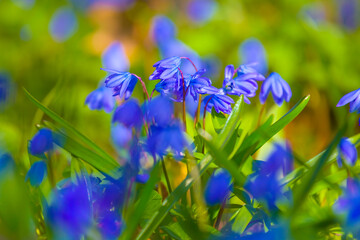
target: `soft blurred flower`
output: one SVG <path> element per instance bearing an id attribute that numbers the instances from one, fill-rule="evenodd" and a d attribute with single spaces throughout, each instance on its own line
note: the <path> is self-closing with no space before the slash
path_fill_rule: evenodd
<path id="1" fill-rule="evenodd" d="M 319 25 L 321 23 L 325 22 L 326 18 L 326 11 L 324 5 L 320 2 L 316 2 L 314 3 L 308 4 L 302 7 L 300 14 L 303 17 L 307 20 L 311 20 L 309 21 L 313 24 Z"/>
<path id="2" fill-rule="evenodd" d="M 0 109 L 7 106 L 11 97 L 12 91 L 12 85 L 9 78 L 8 74 L 1 72 L 0 73 Z"/>
<path id="3" fill-rule="evenodd" d="M 205 97 L 202 102 L 203 102 L 204 106 L 206 106 L 206 111 L 207 111 L 211 113 L 212 108 L 214 108 L 217 113 L 222 112 L 228 114 L 230 114 L 232 110 L 231 104 L 234 103 L 234 100 L 228 96 L 227 96 L 223 94 L 212 94 Z"/>
<path id="4" fill-rule="evenodd" d="M 231 182 L 232 178 L 230 174 L 227 170 L 221 168 L 217 169 L 216 169 L 208 181 L 206 186 L 205 189 L 204 196 L 206 203 L 210 206 L 216 205 L 217 204 L 221 204 L 225 201 L 229 194 L 232 188 L 232 186 Z"/>
<path id="5" fill-rule="evenodd" d="M 188 4 L 187 9 L 187 13 L 191 20 L 198 23 L 204 23 L 211 19 L 216 11 L 217 5 L 216 1 L 212 0 L 191 0 Z"/>
<path id="6" fill-rule="evenodd" d="M 90 93 L 87 97 L 84 104 L 88 105 L 89 109 L 94 110 L 99 110 L 104 109 L 104 111 L 108 113 L 112 112 L 113 109 L 115 105 L 115 99 L 112 95 L 112 90 L 103 86 L 102 86 Z"/>
<path id="7" fill-rule="evenodd" d="M 168 152 L 168 150 L 175 154 L 174 157 L 179 158 L 181 157 L 180 153 L 184 151 L 184 150 L 188 145 L 187 141 L 184 134 L 181 124 L 177 120 L 170 125 L 165 127 L 157 126 L 151 126 L 150 130 L 150 134 L 147 140 L 147 148 L 150 153 L 155 157 L 157 155 L 161 157 L 165 156 Z"/>
<path id="8" fill-rule="evenodd" d="M 116 148 L 120 150 L 128 145 L 128 144 L 132 138 L 132 130 L 129 128 L 128 128 L 122 124 L 117 124 L 111 127 L 111 137 L 114 144 Z"/>
<path id="9" fill-rule="evenodd" d="M 349 103 L 350 103 L 350 112 L 358 111 L 356 112 L 360 113 L 360 88 L 356 90 L 349 93 L 342 97 L 336 106 L 338 107 L 343 106 Z"/>
<path id="10" fill-rule="evenodd" d="M 31 185 L 35 187 L 39 186 L 42 182 L 44 178 L 47 171 L 47 167 L 45 162 L 43 161 L 38 161 L 34 163 L 33 163 L 31 167 L 27 173 L 25 179 L 25 181 L 29 180 Z"/>
<path id="11" fill-rule="evenodd" d="M 152 38 L 157 45 L 161 46 L 165 45 L 170 41 L 176 38 L 176 34 L 177 32 L 175 24 L 167 17 L 162 15 L 157 15 L 159 16 L 155 16 L 152 20 L 152 24 L 150 33 Z"/>
<path id="12" fill-rule="evenodd" d="M 6 172 L 9 170 L 14 168 L 15 167 L 15 163 L 11 155 L 7 153 L 1 153 L 0 151 L 0 176 L 2 175 L 3 171 Z"/>
<path id="13" fill-rule="evenodd" d="M 91 226 L 92 222 L 92 209 L 90 200 L 90 196 L 85 181 L 79 179 L 77 184 L 70 182 L 60 189 L 56 189 L 53 193 L 52 200 L 49 205 L 45 210 L 44 215 L 52 231 L 54 239 L 81 239 L 86 233 Z"/>
<path id="14" fill-rule="evenodd" d="M 119 95 L 120 98 L 124 98 L 126 100 L 130 97 L 133 91 L 138 80 L 135 76 L 128 72 L 123 72 L 115 70 L 102 68 L 100 69 L 108 72 L 111 73 L 106 79 L 105 82 L 106 87 L 111 88 L 113 88 L 114 93 L 113 96 L 115 96 Z"/>
<path id="15" fill-rule="evenodd" d="M 119 71 L 128 71 L 129 69 L 129 62 L 128 58 L 125 53 L 123 45 L 119 42 L 115 41 L 109 45 L 105 50 L 102 55 L 102 64 L 104 68 L 111 69 L 115 69 Z"/>
<path id="16" fill-rule="evenodd" d="M 239 54 L 241 59 L 241 63 L 246 65 L 249 64 L 254 64 L 254 68 L 260 73 L 262 74 L 266 74 L 268 70 L 267 60 L 266 53 L 265 49 L 262 44 L 258 39 L 254 38 L 249 38 L 242 43 L 239 48 Z"/>
<path id="17" fill-rule="evenodd" d="M 352 144 L 348 138 L 342 138 L 337 148 L 338 148 L 337 162 L 339 167 L 342 167 L 342 159 L 347 163 L 353 166 L 354 166 L 357 159 L 357 150 L 354 144 Z"/>
<path id="18" fill-rule="evenodd" d="M 146 113 L 148 121 L 152 123 L 153 122 L 158 126 L 165 126 L 163 127 L 170 125 L 171 121 L 173 120 L 174 104 L 165 97 L 161 96 L 159 96 L 152 99 L 148 103 L 144 103 L 144 106 L 146 110 Z"/>
<path id="19" fill-rule="evenodd" d="M 273 97 L 274 100 L 277 105 L 281 105 L 284 101 L 289 102 L 292 95 L 292 93 L 289 84 L 284 80 L 282 78 L 278 73 L 272 72 L 266 79 L 263 83 L 261 87 L 260 96 L 260 101 L 263 105 L 264 104 L 270 92 L 272 93 Z"/>
<path id="20" fill-rule="evenodd" d="M 341 224 L 343 228 L 346 233 L 352 233 L 356 238 L 360 238 L 360 214 L 359 216 L 360 208 L 360 185 L 359 180 L 355 179 L 347 178 L 347 186 L 342 196 L 337 200 L 333 206 L 334 211 L 338 214 L 341 219 Z"/>
<path id="21" fill-rule="evenodd" d="M 115 122 L 123 124 L 125 127 L 130 128 L 134 127 L 134 128 L 138 130 L 140 129 L 142 125 L 144 120 L 142 111 L 137 101 L 133 99 L 130 99 L 118 107 L 117 108 L 114 113 L 112 121 L 114 124 Z"/>
<path id="22" fill-rule="evenodd" d="M 72 9 L 68 7 L 61 7 L 53 15 L 49 25 L 49 31 L 53 39 L 57 42 L 63 42 L 69 39 L 76 31 L 78 27 L 78 24 L 76 16 Z"/>
<path id="23" fill-rule="evenodd" d="M 338 0 L 339 7 L 338 5 L 338 7 L 340 24 L 346 29 L 349 30 L 354 30 L 358 27 L 360 18 L 359 15 L 359 4 L 358 0 Z"/>
<path id="24" fill-rule="evenodd" d="M 294 161 L 293 157 L 292 150 L 289 143 L 287 142 L 286 141 L 285 146 L 283 146 L 279 144 L 275 144 L 273 149 L 271 153 L 268 155 L 267 159 L 260 167 L 260 173 L 265 175 L 272 174 L 276 174 L 281 171 L 284 176 L 291 172 L 294 168 Z"/>
<path id="25" fill-rule="evenodd" d="M 46 128 L 42 128 L 35 134 L 30 142 L 29 150 L 32 155 L 41 155 L 53 149 L 53 136 L 51 130 Z"/>

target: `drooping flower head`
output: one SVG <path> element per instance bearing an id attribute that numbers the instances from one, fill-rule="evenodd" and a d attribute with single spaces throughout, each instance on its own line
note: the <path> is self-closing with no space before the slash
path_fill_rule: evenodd
<path id="1" fill-rule="evenodd" d="M 271 91 L 274 100 L 277 105 L 281 105 L 284 101 L 289 102 L 292 95 L 292 93 L 290 87 L 286 81 L 282 79 L 282 78 L 278 73 L 272 72 L 266 79 L 263 83 L 261 87 L 260 96 L 260 101 L 263 105 Z"/>
<path id="2" fill-rule="evenodd" d="M 198 94 L 205 94 L 207 93 L 206 89 L 211 86 L 211 80 L 208 78 L 203 76 L 206 71 L 205 69 L 200 69 L 194 74 L 189 77 L 191 78 L 187 78 L 186 81 L 186 86 L 188 90 L 187 90 L 193 98 L 195 102 L 196 101 L 198 100 Z"/>
<path id="3" fill-rule="evenodd" d="M 115 105 L 115 100 L 112 95 L 112 90 L 103 86 L 102 86 L 90 93 L 87 97 L 84 104 L 88 105 L 89 109 L 94 110 L 99 110 L 104 109 L 104 111 L 108 113 L 112 112 L 113 109 Z"/>
<path id="4" fill-rule="evenodd" d="M 115 122 L 123 124 L 125 127 L 130 128 L 135 127 L 133 128 L 140 129 L 143 123 L 143 114 L 139 105 L 137 101 L 133 99 L 130 99 L 118 107 L 117 108 L 114 113 L 112 121 L 114 124 Z"/>
<path id="5" fill-rule="evenodd" d="M 169 125 L 173 119 L 174 106 L 172 102 L 167 99 L 168 98 L 161 96 L 159 96 L 152 99 L 148 103 L 144 103 L 144 108 L 146 112 L 147 120 L 149 122 L 153 123 L 158 126 L 162 126 L 165 127 Z"/>
<path id="6" fill-rule="evenodd" d="M 158 15 L 152 19 L 151 35 L 156 44 L 163 46 L 168 42 L 174 40 L 176 37 L 176 32 L 177 32 L 175 24 L 167 17 L 162 15 Z"/>
<path id="7" fill-rule="evenodd" d="M 176 56 L 172 57 L 170 57 L 159 61 L 152 66 L 156 68 L 152 75 L 148 78 L 151 80 L 155 80 L 160 79 L 162 80 L 171 78 L 179 74 L 179 68 L 181 64 L 181 58 Z"/>
<path id="8" fill-rule="evenodd" d="M 134 75 L 128 72 L 123 72 L 115 70 L 109 69 L 105 69 L 101 68 L 101 69 L 110 73 L 112 73 L 106 78 L 105 83 L 106 87 L 111 88 L 112 88 L 114 93 L 113 96 L 117 96 L 117 94 L 120 98 L 124 98 L 126 100 L 130 97 L 133 91 L 138 80 Z"/>
<path id="9" fill-rule="evenodd" d="M 217 113 L 222 112 L 226 114 L 230 114 L 232 110 L 231 104 L 235 103 L 234 102 L 234 100 L 228 96 L 227 96 L 221 92 L 218 93 L 209 95 L 204 98 L 202 102 L 206 108 L 206 111 L 210 112 L 210 114 L 213 107 Z"/>
<path id="10" fill-rule="evenodd" d="M 231 180 L 232 178 L 228 171 L 224 169 L 216 169 L 208 181 L 205 189 L 204 196 L 206 203 L 210 206 L 216 205 L 217 204 L 221 204 L 225 201 L 229 194 L 232 188 Z"/>
<path id="11" fill-rule="evenodd" d="M 350 103 L 350 112 L 355 112 L 356 110 L 359 114 L 360 112 L 360 88 L 347 94 L 342 97 L 336 106 L 339 107 L 346 105 L 346 104 Z"/>
<path id="12" fill-rule="evenodd" d="M 41 155 L 53 149 L 53 135 L 50 129 L 44 128 L 42 129 L 40 129 L 34 136 L 30 142 L 29 150 L 32 155 Z"/>
<path id="13" fill-rule="evenodd" d="M 353 166 L 354 166 L 355 163 L 357 159 L 357 151 L 355 145 L 352 144 L 348 138 L 342 138 L 337 148 L 338 148 L 337 162 L 339 167 L 342 167 L 342 159 L 347 163 Z"/>
<path id="14" fill-rule="evenodd" d="M 46 164 L 44 161 L 38 161 L 34 163 L 33 163 L 31 167 L 27 173 L 25 179 L 25 181 L 29 180 L 31 185 L 35 187 L 39 186 L 42 182 L 46 174 L 47 169 Z"/>
<path id="15" fill-rule="evenodd" d="M 121 71 L 128 71 L 129 69 L 129 62 L 128 58 L 125 53 L 123 45 L 119 42 L 118 41 L 114 41 L 106 48 L 102 55 L 102 64 L 104 68 L 111 69 L 115 69 Z"/>

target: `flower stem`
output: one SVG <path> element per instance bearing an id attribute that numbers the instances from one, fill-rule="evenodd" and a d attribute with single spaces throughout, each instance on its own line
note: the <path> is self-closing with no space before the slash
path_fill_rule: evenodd
<path id="1" fill-rule="evenodd" d="M 193 66 L 196 72 L 198 71 L 194 63 L 190 58 L 186 57 L 180 57 L 181 59 L 185 59 L 189 61 Z"/>
<path id="2" fill-rule="evenodd" d="M 194 123 L 194 128 L 195 128 L 198 121 L 199 121 L 200 115 L 201 102 L 202 98 L 201 94 L 199 94 L 198 103 L 198 104 L 195 116 Z"/>
<path id="3" fill-rule="evenodd" d="M 181 68 L 178 68 L 180 72 L 182 78 L 183 92 L 183 100 L 182 104 L 183 110 L 183 121 L 185 132 L 187 132 L 186 121 L 186 102 L 185 100 L 186 96 L 185 81 L 183 73 L 180 69 Z"/>
<path id="4" fill-rule="evenodd" d="M 221 218 L 223 214 L 225 206 L 226 200 L 227 199 L 225 199 L 222 204 L 220 208 L 219 212 L 217 216 L 216 223 L 215 221 L 214 228 L 217 229 L 218 229 L 221 221 Z"/>
<path id="5" fill-rule="evenodd" d="M 172 193 L 172 190 L 170 182 L 167 171 L 165 165 L 164 159 L 161 159 L 162 166 L 165 177 L 166 180 L 169 193 Z"/>
<path id="6" fill-rule="evenodd" d="M 203 130 L 205 130 L 205 123 L 206 117 L 207 107 L 209 102 L 212 98 L 211 96 L 206 103 L 204 108 L 203 119 Z"/>
<path id="7" fill-rule="evenodd" d="M 150 98 L 145 84 L 140 77 L 135 74 L 131 74 L 134 76 L 139 80 L 142 86 L 144 94 L 146 95 L 148 102 L 150 99 Z"/>
<path id="8" fill-rule="evenodd" d="M 266 102 L 263 104 L 262 105 L 259 115 L 257 125 L 257 129 L 259 127 L 261 122 L 262 116 L 265 110 L 265 106 Z"/>

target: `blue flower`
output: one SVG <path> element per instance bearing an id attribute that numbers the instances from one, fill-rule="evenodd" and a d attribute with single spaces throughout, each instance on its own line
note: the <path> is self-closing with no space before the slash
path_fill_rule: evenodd
<path id="1" fill-rule="evenodd" d="M 41 155 L 53 149 L 53 138 L 51 130 L 46 128 L 42 128 L 44 129 L 40 129 L 34 136 L 30 142 L 29 150 L 32 155 Z"/>
<path id="2" fill-rule="evenodd" d="M 144 108 L 146 109 L 146 113 L 147 119 L 150 122 L 154 122 L 156 125 L 165 127 L 169 125 L 173 119 L 174 106 L 172 102 L 171 102 L 166 98 L 162 96 L 159 96 L 150 100 L 148 103 L 144 103 Z"/>
<path id="3" fill-rule="evenodd" d="M 45 176 L 47 170 L 46 163 L 43 161 L 38 161 L 34 163 L 33 163 L 26 175 L 25 180 L 26 181 L 29 179 L 31 185 L 35 187 L 39 186 L 42 182 Z"/>
<path id="4" fill-rule="evenodd" d="M 11 89 L 12 85 L 10 81 L 8 74 L 0 72 L 0 108 L 7 105 L 8 102 L 12 93 Z"/>
<path id="5" fill-rule="evenodd" d="M 270 154 L 267 158 L 267 160 L 263 162 L 259 168 L 260 173 L 266 175 L 270 174 L 274 174 L 277 175 L 280 171 L 284 175 L 286 175 L 292 171 L 294 167 L 294 163 L 293 158 L 292 151 L 288 142 L 286 142 L 286 146 L 284 147 L 279 144 L 275 144 L 273 151 Z"/>
<path id="6" fill-rule="evenodd" d="M 0 176 L 2 175 L 3 171 L 7 173 L 10 168 L 13 169 L 14 169 L 15 165 L 15 163 L 11 155 L 7 153 L 0 153 Z"/>
<path id="7" fill-rule="evenodd" d="M 135 127 L 133 128 L 140 129 L 144 121 L 142 111 L 137 101 L 132 99 L 128 101 L 127 101 L 118 107 L 117 108 L 114 113 L 112 121 L 113 123 L 117 122 L 123 124 L 125 127 L 130 128 Z"/>
<path id="8" fill-rule="evenodd" d="M 337 148 L 338 148 L 337 162 L 339 167 L 342 167 L 342 159 L 344 159 L 346 163 L 351 164 L 353 167 L 357 159 L 357 150 L 355 146 L 355 145 L 352 144 L 349 139 L 345 138 L 342 138 Z"/>
<path id="9" fill-rule="evenodd" d="M 152 21 L 151 33 L 152 37 L 156 43 L 156 44 L 161 45 L 165 45 L 170 41 L 176 38 L 176 27 L 174 23 L 167 17 L 162 15 L 157 15 L 159 16 L 154 17 Z"/>
<path id="10" fill-rule="evenodd" d="M 106 78 L 105 83 L 106 87 L 111 88 L 113 88 L 114 92 L 113 96 L 115 96 L 119 95 L 120 98 L 124 98 L 126 100 L 130 97 L 133 91 L 138 80 L 135 76 L 128 72 L 123 72 L 115 70 L 110 69 L 106 69 L 100 68 L 103 70 L 108 72 L 112 74 Z"/>
<path id="11" fill-rule="evenodd" d="M 166 79 L 162 80 L 158 83 L 155 86 L 155 90 L 162 94 L 161 95 L 170 99 L 177 102 L 182 102 L 183 100 L 183 89 L 182 82 L 181 78 L 177 75 L 176 76 Z"/>
<path id="12" fill-rule="evenodd" d="M 359 216 L 360 208 L 360 184 L 359 180 L 349 178 L 347 181 L 347 186 L 342 196 L 337 200 L 333 206 L 334 212 L 338 214 L 340 218 L 342 225 L 346 233 L 351 232 L 356 238 L 360 238 L 360 214 Z"/>
<path id="13" fill-rule="evenodd" d="M 181 58 L 176 56 L 172 57 L 170 57 L 157 62 L 152 66 L 156 68 L 152 75 L 148 78 L 151 80 L 161 79 L 162 80 L 171 78 L 179 74 L 179 68 L 181 64 Z"/>
<path id="14" fill-rule="evenodd" d="M 102 86 L 90 93 L 87 97 L 84 104 L 88 105 L 89 109 L 94 110 L 99 110 L 104 109 L 105 112 L 110 113 L 113 109 L 115 105 L 115 99 L 113 98 L 111 89 Z"/>
<path id="15" fill-rule="evenodd" d="M 122 217 L 121 217 L 120 213 L 116 213 L 115 211 L 106 214 L 98 219 L 97 222 L 97 226 L 102 236 L 102 239 L 109 239 L 107 240 L 117 239 L 120 235 L 122 231 L 123 227 Z"/>
<path id="16" fill-rule="evenodd" d="M 250 38 L 248 39 L 247 39 L 240 45 L 239 50 L 239 56 L 240 54 L 242 64 L 252 64 L 256 63 L 254 67 L 258 73 L 259 72 L 265 75 L 268 69 L 265 49 L 261 42 L 258 39 L 254 38 Z"/>
<path id="17" fill-rule="evenodd" d="M 85 181 L 78 179 L 78 184 L 71 183 L 65 184 L 65 186 L 60 189 L 53 192 L 52 200 L 49 206 L 45 210 L 44 215 L 51 229 L 55 239 L 79 239 L 83 237 L 91 226 L 92 222 L 92 209 L 89 192 Z"/>
<path id="18" fill-rule="evenodd" d="M 187 13 L 191 20 L 198 23 L 203 23 L 208 21 L 214 14 L 217 7 L 217 5 L 216 1 L 212 0 L 193 0 L 189 2 L 187 9 Z"/>
<path id="19" fill-rule="evenodd" d="M 66 7 L 62 7 L 57 10 L 53 16 L 50 22 L 49 29 L 51 35 L 55 41 L 59 42 L 63 42 L 70 38 L 76 31 L 78 27 L 77 19 L 75 13 L 70 8 Z"/>
<path id="20" fill-rule="evenodd" d="M 116 125 L 111 127 L 111 137 L 114 144 L 117 149 L 120 150 L 128 145 L 132 138 L 132 130 L 122 124 L 118 124 Z"/>
<path id="21" fill-rule="evenodd" d="M 217 113 L 222 112 L 228 114 L 230 114 L 232 110 L 231 104 L 235 101 L 231 98 L 225 95 L 220 93 L 216 94 L 212 94 L 205 97 L 202 102 L 205 104 L 206 110 L 207 111 L 211 113 L 211 109 L 214 108 Z"/>
<path id="22" fill-rule="evenodd" d="M 356 0 L 341 0 L 339 1 L 338 1 L 340 6 L 338 6 L 339 13 L 340 17 L 340 22 L 345 29 L 350 30 L 354 30 L 358 27 L 359 23 L 359 17 L 358 13 L 359 9 L 359 2 Z"/>
<path id="23" fill-rule="evenodd" d="M 201 76 L 207 71 L 204 69 L 200 69 L 200 70 L 195 73 L 196 74 L 191 75 L 191 77 L 187 79 L 187 81 L 186 85 L 191 96 L 193 97 L 194 101 L 197 101 L 198 99 L 198 94 L 206 94 L 206 87 L 210 87 L 211 85 L 211 81 L 209 78 L 203 77 Z"/>
<path id="24" fill-rule="evenodd" d="M 204 196 L 206 203 L 210 206 L 216 205 L 217 204 L 221 204 L 225 201 L 229 194 L 232 188 L 231 180 L 232 178 L 228 171 L 224 169 L 216 169 L 208 181 L 206 186 L 205 189 Z"/>
<path id="25" fill-rule="evenodd" d="M 349 93 L 342 97 L 336 106 L 338 107 L 343 106 L 349 103 L 350 103 L 350 112 L 358 111 L 356 112 L 360 113 L 360 88 L 356 90 Z"/>
<path id="26" fill-rule="evenodd" d="M 151 126 L 150 130 L 150 134 L 147 140 L 147 148 L 150 153 L 155 157 L 157 155 L 161 157 L 165 156 L 170 149 L 173 154 L 174 152 L 176 158 L 180 158 L 181 154 L 188 145 L 182 127 L 178 121 L 177 121 L 170 125 L 165 127 L 157 126 Z"/>
<path id="27" fill-rule="evenodd" d="M 290 87 L 286 81 L 282 79 L 282 78 L 278 73 L 272 72 L 266 79 L 263 83 L 261 87 L 260 96 L 260 101 L 263 105 L 271 91 L 275 102 L 277 105 L 281 105 L 284 101 L 289 102 L 292 95 L 292 93 Z"/>
<path id="28" fill-rule="evenodd" d="M 120 71 L 128 71 L 129 67 L 129 61 L 125 53 L 123 46 L 120 42 L 116 41 L 114 41 L 106 48 L 102 55 L 102 64 L 105 68 L 110 69 L 116 69 Z"/>

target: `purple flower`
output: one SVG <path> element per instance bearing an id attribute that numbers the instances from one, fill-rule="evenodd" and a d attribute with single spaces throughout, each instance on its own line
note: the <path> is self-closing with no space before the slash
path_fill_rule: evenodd
<path id="1" fill-rule="evenodd" d="M 122 124 L 118 124 L 114 126 L 112 126 L 111 131 L 111 137 L 114 144 L 116 148 L 120 150 L 128 145 L 132 138 L 132 131 L 131 129 L 126 127 Z"/>
<path id="2" fill-rule="evenodd" d="M 163 45 L 172 40 L 176 38 L 176 27 L 174 23 L 167 17 L 162 15 L 157 15 L 159 16 L 154 17 L 152 21 L 151 34 L 154 41 L 159 45 Z"/>
<path id="3" fill-rule="evenodd" d="M 53 138 L 51 130 L 46 128 L 42 128 L 44 129 L 40 129 L 34 136 L 30 142 L 29 150 L 32 155 L 41 155 L 53 149 Z"/>
<path id="4" fill-rule="evenodd" d="M 337 162 L 339 167 L 342 167 L 342 159 L 347 163 L 353 166 L 354 166 L 357 159 L 357 150 L 355 146 L 355 145 L 352 144 L 349 139 L 346 138 L 342 138 L 337 148 L 338 148 Z"/>
<path id="5" fill-rule="evenodd" d="M 78 27 L 78 25 L 75 13 L 70 8 L 66 7 L 62 7 L 57 10 L 53 16 L 50 22 L 49 29 L 51 35 L 55 41 L 59 42 L 63 42 L 69 39 L 76 31 Z"/>
<path id="6" fill-rule="evenodd" d="M 356 90 L 349 93 L 342 97 L 336 106 L 338 107 L 343 106 L 349 103 L 350 103 L 350 112 L 358 111 L 356 112 L 360 113 L 360 88 Z"/>
<path id="7" fill-rule="evenodd" d="M 144 102 L 144 107 L 146 111 L 147 118 L 149 122 L 153 122 L 158 126 L 164 126 L 164 127 L 168 126 L 172 122 L 173 118 L 172 116 L 174 111 L 174 107 L 173 103 L 166 98 L 162 96 L 159 96 L 150 100 L 146 106 Z"/>
<path id="8" fill-rule="evenodd" d="M 118 107 L 117 108 L 114 113 L 112 121 L 113 123 L 117 122 L 123 124 L 125 127 L 130 128 L 135 127 L 133 128 L 140 129 L 143 123 L 143 116 L 142 111 L 137 101 L 132 99 L 130 99 Z"/>
<path id="9" fill-rule="evenodd" d="M 87 230 L 91 227 L 92 219 L 90 196 L 87 186 L 84 180 L 78 179 L 78 185 L 70 182 L 60 189 L 54 191 L 51 203 L 45 211 L 44 215 L 51 229 L 55 239 L 79 239 L 86 234 Z"/>
<path id="10" fill-rule="evenodd" d="M 211 81 L 209 78 L 203 77 L 202 76 L 206 71 L 205 69 L 201 69 L 198 71 L 189 78 L 187 80 L 188 83 L 186 85 L 191 96 L 193 97 L 194 101 L 197 101 L 198 99 L 198 94 L 205 94 L 206 92 L 206 87 L 210 87 L 211 85 Z"/>
<path id="11" fill-rule="evenodd" d="M 116 69 L 120 71 L 128 71 L 129 67 L 129 61 L 125 53 L 123 46 L 120 42 L 116 41 L 114 41 L 109 45 L 103 53 L 102 56 L 102 64 L 105 68 L 110 69 Z"/>
<path id="12" fill-rule="evenodd" d="M 119 95 L 120 98 L 124 98 L 126 100 L 130 97 L 138 80 L 135 76 L 128 72 L 123 72 L 115 70 L 110 69 L 106 69 L 100 68 L 103 70 L 108 72 L 112 74 L 107 77 L 105 81 L 105 85 L 109 88 L 113 88 L 114 93 L 113 96 L 115 96 Z"/>
<path id="13" fill-rule="evenodd" d="M 104 109 L 105 112 L 110 113 L 113 109 L 115 105 L 115 100 L 113 96 L 112 97 L 112 93 L 111 89 L 102 86 L 90 93 L 87 97 L 84 104 L 88 105 L 89 109 L 94 110 L 99 110 Z"/>
<path id="14" fill-rule="evenodd" d="M 174 56 L 174 57 L 167 58 L 157 62 L 152 66 L 156 68 L 152 75 L 148 78 L 151 80 L 161 79 L 162 80 L 168 79 L 174 77 L 174 75 L 178 75 L 179 73 L 179 69 L 181 62 L 181 58 L 179 57 Z"/>
<path id="15" fill-rule="evenodd" d="M 9 76 L 8 75 L 8 74 L 0 72 L 0 108 L 7 105 L 8 102 L 11 96 L 12 92 L 11 88 L 12 88 Z"/>
<path id="16" fill-rule="evenodd" d="M 292 93 L 290 87 L 286 81 L 282 79 L 282 78 L 278 73 L 272 72 L 266 79 L 263 83 L 261 87 L 260 96 L 260 101 L 263 105 L 271 91 L 275 102 L 277 105 L 281 105 L 284 101 L 289 102 L 292 95 Z"/>
<path id="17" fill-rule="evenodd" d="M 359 4 L 357 0 L 338 0 L 340 6 L 338 7 L 339 13 L 340 22 L 345 29 L 350 30 L 354 30 L 358 27 L 359 21 L 359 13 L 358 15 L 359 8 Z"/>
<path id="18" fill-rule="evenodd" d="M 176 75 L 172 77 L 171 78 L 162 80 L 158 83 L 155 86 L 155 90 L 159 92 L 161 95 L 170 99 L 177 102 L 182 102 L 183 100 L 183 86 L 182 81 L 179 75 Z"/>
<path id="19" fill-rule="evenodd" d="M 29 179 L 31 185 L 35 187 L 39 186 L 42 182 L 44 178 L 47 171 L 46 163 L 43 161 L 38 161 L 34 163 L 33 163 L 26 175 L 25 180 L 26 181 Z"/>
<path id="20" fill-rule="evenodd" d="M 206 108 L 207 111 L 211 113 L 211 109 L 214 108 L 217 113 L 222 112 L 228 114 L 230 114 L 232 110 L 231 104 L 234 103 L 233 99 L 223 94 L 219 93 L 220 94 L 212 94 L 205 97 L 202 102 L 205 104 Z"/>
<path id="21" fill-rule="evenodd" d="M 240 45 L 239 52 L 239 56 L 240 54 L 242 64 L 252 64 L 257 63 L 253 66 L 257 71 L 265 75 L 268 69 L 267 63 L 266 54 L 265 50 L 261 42 L 255 38 L 250 38 L 246 40 Z"/>
<path id="22" fill-rule="evenodd" d="M 217 7 L 216 1 L 212 0 L 193 0 L 189 2 L 187 9 L 187 13 L 188 15 L 194 22 L 201 23 L 207 22 L 214 14 Z"/>
<path id="23" fill-rule="evenodd" d="M 157 155 L 161 157 L 165 156 L 168 152 L 168 150 L 175 154 L 174 158 L 180 158 L 181 154 L 188 145 L 182 127 L 180 123 L 176 121 L 171 125 L 165 127 L 157 126 L 151 126 L 150 130 L 150 134 L 147 140 L 147 148 L 150 153 L 155 157 Z"/>
<path id="24" fill-rule="evenodd" d="M 232 188 L 231 180 L 232 178 L 228 171 L 224 169 L 216 169 L 208 181 L 206 186 L 205 189 L 204 196 L 206 203 L 210 206 L 216 205 L 217 204 L 221 204 L 225 201 L 229 194 Z"/>
<path id="25" fill-rule="evenodd" d="M 281 171 L 283 175 L 287 175 L 289 173 L 293 170 L 294 166 L 292 151 L 288 142 L 286 142 L 286 146 L 284 147 L 278 144 L 275 144 L 273 150 L 268 157 L 266 161 L 262 164 L 261 165 L 260 169 L 260 173 L 265 175 L 272 174 L 276 174 Z"/>

